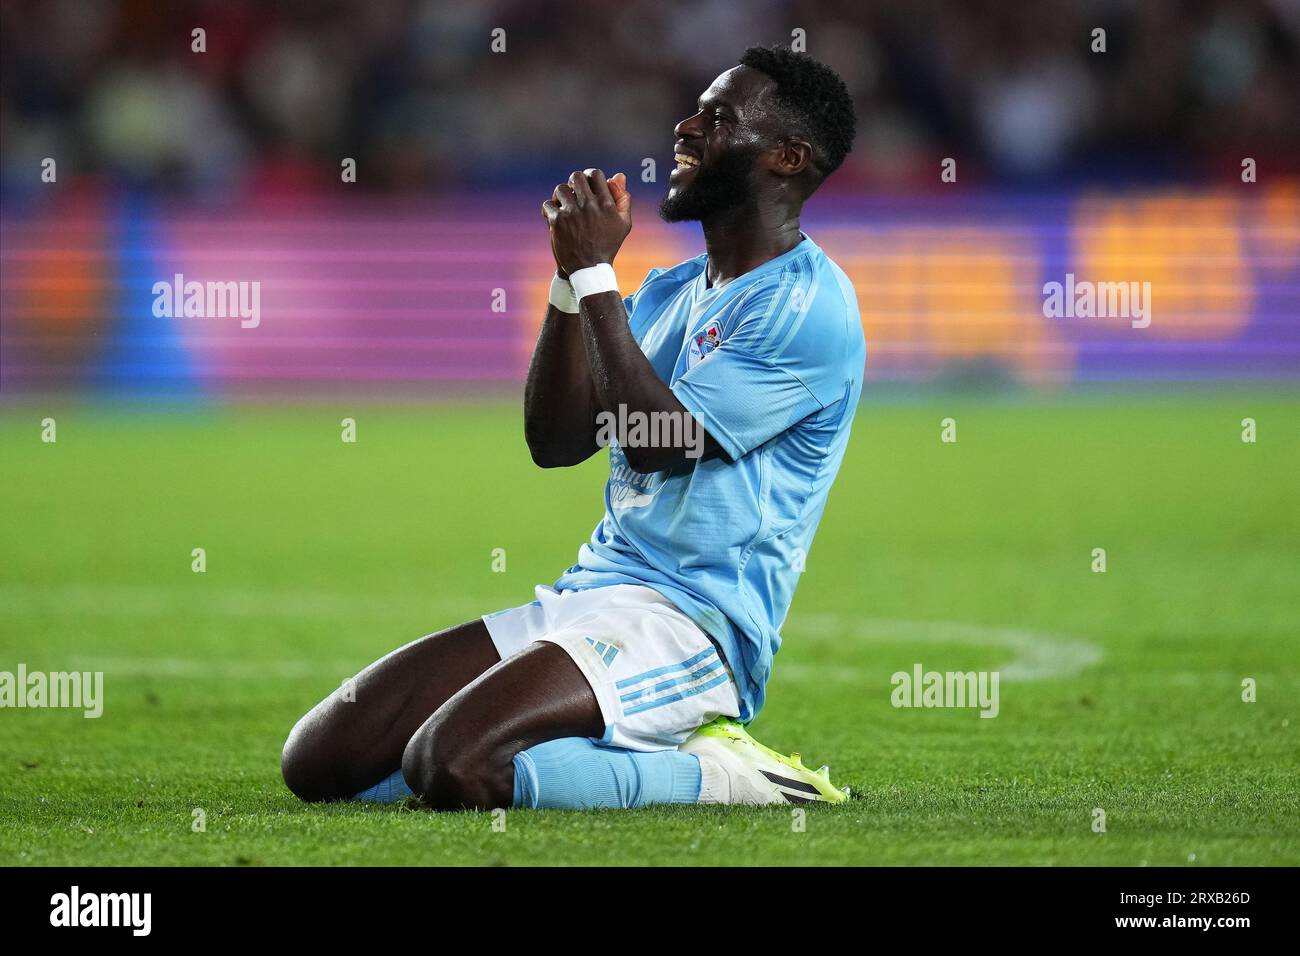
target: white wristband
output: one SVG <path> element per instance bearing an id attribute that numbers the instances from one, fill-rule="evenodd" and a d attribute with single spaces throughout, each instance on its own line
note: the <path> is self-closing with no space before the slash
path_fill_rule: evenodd
<path id="1" fill-rule="evenodd" d="M 570 281 L 575 295 L 578 301 L 589 295 L 612 291 L 618 292 L 618 284 L 612 265 L 605 263 L 601 263 L 594 266 L 580 269 L 570 275 Z"/>
<path id="2" fill-rule="evenodd" d="M 561 312 L 575 315 L 579 313 L 579 303 L 570 281 L 562 278 L 557 273 L 553 278 L 550 286 L 549 301 L 551 305 Z"/>

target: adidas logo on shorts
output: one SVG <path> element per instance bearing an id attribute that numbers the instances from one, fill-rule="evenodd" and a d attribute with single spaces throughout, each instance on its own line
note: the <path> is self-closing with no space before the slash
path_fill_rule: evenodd
<path id="1" fill-rule="evenodd" d="M 597 641 L 590 637 L 585 637 L 588 644 L 592 646 L 601 657 L 602 661 L 606 667 L 610 666 L 619 652 L 619 648 L 601 641 Z"/>

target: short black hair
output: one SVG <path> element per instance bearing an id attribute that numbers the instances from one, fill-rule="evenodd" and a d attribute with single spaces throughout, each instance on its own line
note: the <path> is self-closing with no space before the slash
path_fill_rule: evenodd
<path id="1" fill-rule="evenodd" d="M 813 150 L 814 189 L 841 165 L 852 146 L 856 130 L 856 118 L 853 100 L 843 80 L 833 69 L 807 55 L 779 45 L 768 47 L 749 47 L 742 56 L 739 63 L 767 75 L 775 84 L 774 99 L 793 132 L 807 138 Z"/>

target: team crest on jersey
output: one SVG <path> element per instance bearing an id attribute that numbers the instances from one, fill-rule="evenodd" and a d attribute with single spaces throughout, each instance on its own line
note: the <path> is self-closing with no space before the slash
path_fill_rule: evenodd
<path id="1" fill-rule="evenodd" d="M 708 323 L 700 332 L 693 336 L 689 347 L 688 368 L 692 368 L 714 351 L 722 343 L 722 337 L 720 324 L 716 319 Z"/>

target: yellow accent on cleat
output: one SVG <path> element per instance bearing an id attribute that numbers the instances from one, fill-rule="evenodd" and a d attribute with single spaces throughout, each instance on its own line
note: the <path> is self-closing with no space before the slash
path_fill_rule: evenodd
<path id="1" fill-rule="evenodd" d="M 798 752 L 786 757 L 756 741 L 739 722 L 729 718 L 720 717 L 700 728 L 682 745 L 681 750 L 722 759 L 754 782 L 754 786 L 747 789 L 754 798 L 736 802 L 777 802 L 798 803 L 817 802 L 842 803 L 849 799 L 848 788 L 837 788 L 831 783 L 827 765 L 816 771 L 805 768 Z M 767 795 L 758 800 L 759 791 Z"/>

